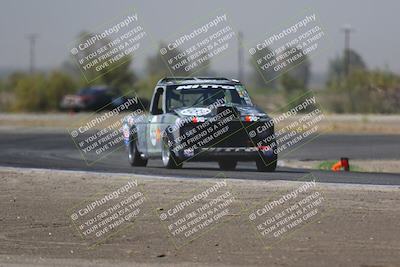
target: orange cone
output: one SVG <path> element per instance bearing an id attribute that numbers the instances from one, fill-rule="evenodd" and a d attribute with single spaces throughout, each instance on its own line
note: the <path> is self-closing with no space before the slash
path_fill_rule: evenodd
<path id="1" fill-rule="evenodd" d="M 349 159 L 347 158 L 341 158 L 340 161 L 336 162 L 331 168 L 332 171 L 341 171 L 339 170 L 349 171 L 350 166 L 349 165 Z"/>
<path id="2" fill-rule="evenodd" d="M 341 161 L 339 161 L 335 163 L 331 168 L 332 171 L 340 171 L 342 166 Z"/>

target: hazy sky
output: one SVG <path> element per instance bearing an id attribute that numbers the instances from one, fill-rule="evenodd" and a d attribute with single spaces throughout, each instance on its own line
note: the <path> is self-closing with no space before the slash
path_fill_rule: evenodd
<path id="1" fill-rule="evenodd" d="M 355 31 L 351 39 L 351 46 L 361 54 L 369 67 L 388 68 L 400 74 L 400 59 L 399 55 L 400 39 L 399 17 L 400 1 L 377 1 L 373 0 L 345 1 L 308 1 L 304 0 L 288 1 L 187 1 L 140 1 L 116 0 L 112 1 L 98 0 L 70 0 L 66 1 L 48 0 L 0 0 L 0 68 L 18 68 L 27 69 L 29 60 L 29 50 L 26 35 L 30 33 L 38 33 L 40 37 L 37 42 L 37 67 L 46 69 L 59 66 L 69 55 L 68 44 L 76 39 L 78 33 L 84 30 L 90 31 L 120 15 L 129 7 L 134 6 L 145 28 L 155 41 L 166 39 L 172 34 L 183 31 L 196 20 L 201 21 L 216 9 L 225 11 L 236 30 L 241 30 L 244 34 L 245 41 L 249 43 L 263 39 L 267 33 L 303 12 L 305 8 L 310 7 L 318 14 L 332 42 L 332 47 L 312 58 L 312 70 L 318 72 L 326 72 L 328 60 L 341 52 L 343 48 L 344 38 L 340 28 L 345 24 L 351 24 Z M 236 70 L 235 60 L 224 58 L 213 64 L 212 68 L 216 70 L 223 68 L 228 71 Z M 142 68 L 146 56 L 158 52 L 150 48 L 146 53 L 142 53 L 134 64 L 134 68 Z"/>

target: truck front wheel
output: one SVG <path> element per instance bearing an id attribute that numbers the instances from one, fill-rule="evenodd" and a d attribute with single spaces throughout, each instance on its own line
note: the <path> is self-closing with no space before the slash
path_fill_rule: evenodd
<path id="1" fill-rule="evenodd" d="M 270 157 L 266 157 L 260 158 L 256 160 L 257 171 L 262 172 L 273 172 L 276 170 L 277 164 L 277 159 L 278 159 L 276 154 L 274 154 Z"/>
<path id="2" fill-rule="evenodd" d="M 128 147 L 128 154 L 129 162 L 131 165 L 132 166 L 146 166 L 148 161 L 149 160 L 141 158 L 140 153 L 138 150 L 137 145 L 137 139 L 133 139 L 135 140 L 131 140 Z"/>
<path id="3" fill-rule="evenodd" d="M 171 150 L 168 144 L 168 140 L 167 137 L 164 137 L 161 145 L 162 159 L 164 167 L 168 168 L 169 169 L 178 169 L 182 168 L 182 163 L 175 155 Z"/>
<path id="4" fill-rule="evenodd" d="M 228 160 L 224 159 L 226 160 L 219 160 L 218 163 L 221 170 L 230 171 L 235 170 L 237 163 L 237 161 L 235 160 Z"/>

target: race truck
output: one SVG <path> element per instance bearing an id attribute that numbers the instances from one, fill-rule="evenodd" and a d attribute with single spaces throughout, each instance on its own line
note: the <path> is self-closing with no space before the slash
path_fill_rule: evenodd
<path id="1" fill-rule="evenodd" d="M 164 167 L 174 169 L 181 168 L 184 162 L 203 161 L 217 161 L 221 170 L 235 170 L 238 161 L 256 161 L 257 171 L 275 171 L 277 163 L 277 147 L 275 139 L 273 120 L 264 112 L 254 104 L 245 88 L 239 81 L 223 78 L 168 77 L 160 80 L 156 85 L 148 112 L 134 112 L 124 118 L 122 130 L 127 148 L 129 161 L 132 166 L 146 166 L 149 159 L 162 159 Z"/>

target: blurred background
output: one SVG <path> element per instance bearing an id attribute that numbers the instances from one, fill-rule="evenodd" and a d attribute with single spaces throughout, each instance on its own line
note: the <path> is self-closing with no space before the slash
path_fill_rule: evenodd
<path id="1" fill-rule="evenodd" d="M 66 95 L 77 94 L 84 97 L 99 94 L 104 102 L 134 90 L 147 105 L 156 83 L 160 78 L 171 75 L 158 50 L 170 39 L 171 34 L 181 33 L 196 21 L 206 21 L 210 13 L 219 10 L 227 14 L 234 29 L 241 33 L 243 43 L 253 44 L 261 40 L 274 29 L 296 17 L 309 7 L 317 14 L 330 40 L 330 45 L 289 71 L 282 71 L 278 78 L 266 83 L 251 62 L 248 52 L 240 48 L 239 42 L 231 48 L 229 56 L 212 59 L 201 74 L 242 79 L 256 103 L 268 111 L 273 112 L 295 96 L 312 89 L 323 107 L 330 113 L 396 114 L 400 113 L 400 66 L 398 49 L 400 42 L 397 13 L 400 8 L 400 1 L 336 1 L 332 2 L 310 1 L 193 1 L 170 1 L 166 2 L 152 1 L 112 1 L 86 0 L 55 1 L 47 0 L 25 1 L 1 0 L 0 7 L 0 112 L 5 113 L 30 112 L 64 112 L 62 102 Z M 69 51 L 69 44 L 85 34 L 93 34 L 98 27 L 121 15 L 126 9 L 131 7 L 135 9 L 154 45 L 132 56 L 122 65 L 90 83 L 83 78 Z M 98 109 L 96 105 L 90 109 Z"/>

